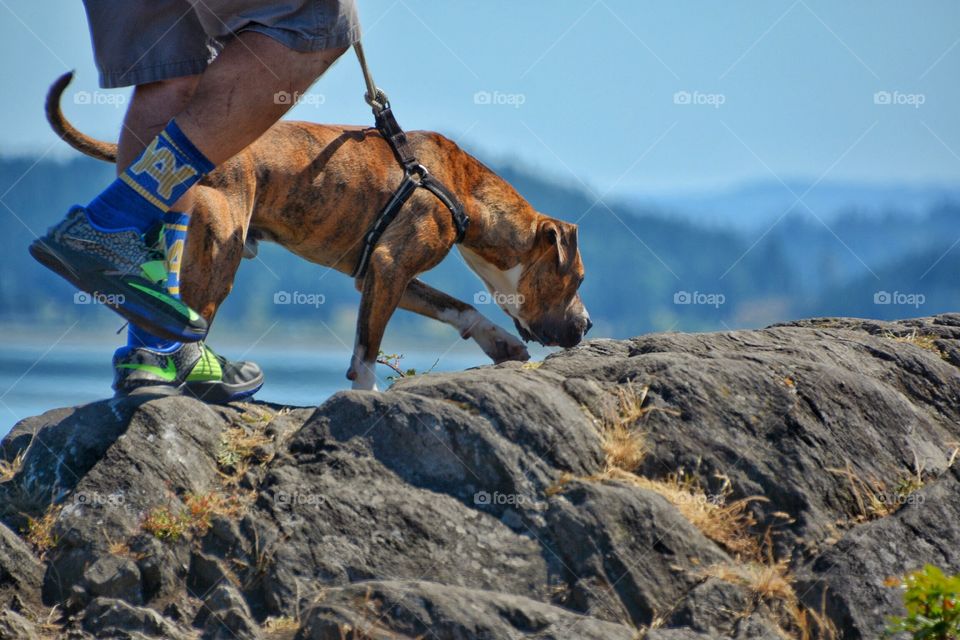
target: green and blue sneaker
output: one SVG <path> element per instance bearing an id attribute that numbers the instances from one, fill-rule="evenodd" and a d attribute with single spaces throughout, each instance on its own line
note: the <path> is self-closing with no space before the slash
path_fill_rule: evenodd
<path id="1" fill-rule="evenodd" d="M 155 335 L 169 340 L 195 342 L 203 339 L 208 329 L 206 320 L 166 290 L 166 271 L 162 249 L 148 247 L 141 232 L 131 229 L 113 231 L 99 229 L 91 223 L 83 207 L 72 207 L 65 219 L 30 245 L 30 253 L 40 262 L 82 290 L 96 297 L 126 319 Z"/>
<path id="2" fill-rule="evenodd" d="M 115 374 L 113 387 L 118 395 L 189 395 L 209 403 L 220 404 L 252 397 L 261 387 L 264 379 L 262 371 L 255 363 L 247 361 L 233 362 L 217 354 L 201 342 L 184 344 L 169 352 L 157 351 L 144 347 L 123 346 L 114 353 L 113 362 Z"/>

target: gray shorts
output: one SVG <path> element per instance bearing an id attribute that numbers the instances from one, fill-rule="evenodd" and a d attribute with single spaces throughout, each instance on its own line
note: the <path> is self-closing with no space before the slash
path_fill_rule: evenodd
<path id="1" fill-rule="evenodd" d="M 243 31 L 255 31 L 268 36 L 294 51 L 309 52 L 350 46 L 360 38 L 360 29 L 355 0 L 84 0 L 101 87 L 110 88 L 141 84 L 202 73 L 230 38 Z"/>

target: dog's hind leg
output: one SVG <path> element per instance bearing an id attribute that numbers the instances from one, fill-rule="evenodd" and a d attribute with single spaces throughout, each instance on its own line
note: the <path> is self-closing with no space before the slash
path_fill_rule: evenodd
<path id="1" fill-rule="evenodd" d="M 432 287 L 415 278 L 407 286 L 400 301 L 399 307 L 445 323 L 457 329 L 463 339 L 472 338 L 495 363 L 511 360 L 527 361 L 530 357 L 523 342 L 479 313 L 474 307 Z"/>

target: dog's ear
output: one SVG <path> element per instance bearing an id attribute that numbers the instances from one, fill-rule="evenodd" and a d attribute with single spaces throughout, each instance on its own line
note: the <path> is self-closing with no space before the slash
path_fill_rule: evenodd
<path id="1" fill-rule="evenodd" d="M 540 223 L 539 236 L 543 242 L 555 248 L 557 255 L 557 266 L 559 274 L 564 275 L 572 268 L 576 258 L 578 249 L 577 225 L 553 219 L 548 218 Z"/>

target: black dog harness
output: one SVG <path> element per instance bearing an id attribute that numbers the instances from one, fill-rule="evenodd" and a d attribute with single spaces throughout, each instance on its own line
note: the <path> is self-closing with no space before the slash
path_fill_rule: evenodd
<path id="1" fill-rule="evenodd" d="M 450 211 L 456 228 L 455 243 L 461 243 L 470 222 L 462 204 L 448 188 L 431 174 L 416 158 L 410 148 L 406 135 L 397 122 L 385 94 L 374 85 L 366 64 L 359 41 L 354 46 L 369 89 L 364 97 L 373 110 L 377 130 L 390 145 L 396 158 L 404 170 L 404 179 L 370 226 L 364 237 L 364 245 L 358 262 L 351 275 L 358 279 L 365 275 L 371 255 L 383 233 L 418 187 L 425 188 L 436 196 Z"/>

